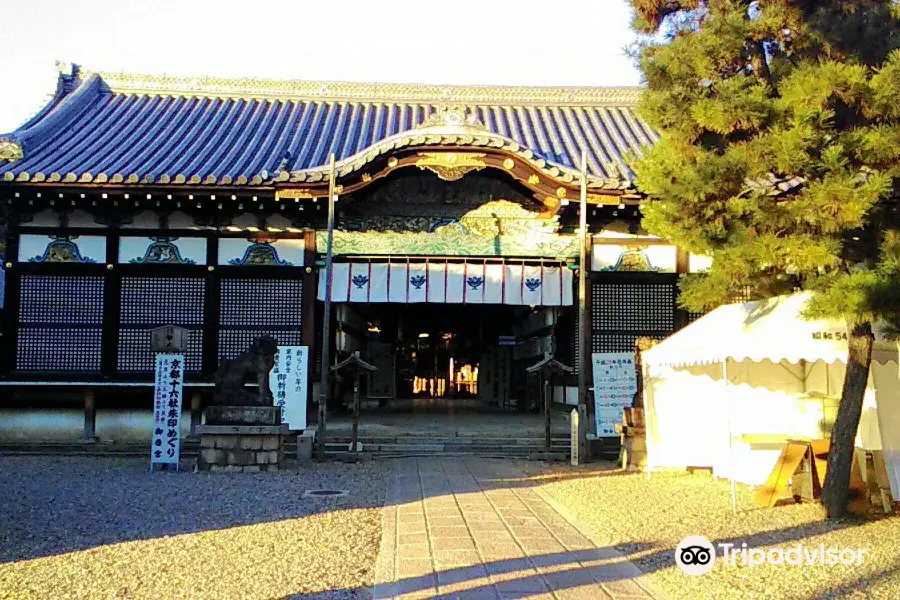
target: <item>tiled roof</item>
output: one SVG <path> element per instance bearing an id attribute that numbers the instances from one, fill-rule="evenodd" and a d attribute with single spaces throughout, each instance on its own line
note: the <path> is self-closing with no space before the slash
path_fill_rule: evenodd
<path id="1" fill-rule="evenodd" d="M 77 68 L 69 75 L 62 74 L 58 95 L 41 113 L 16 131 L 0 136 L 0 181 L 89 183 L 219 185 L 258 185 L 282 181 L 305 181 L 308 173 L 317 180 L 333 152 L 344 173 L 394 148 L 412 145 L 466 145 L 502 148 L 516 153 L 548 173 L 568 181 L 577 175 L 582 149 L 587 151 L 590 187 L 629 188 L 631 178 L 622 155 L 654 142 L 658 135 L 638 119 L 634 111 L 640 88 L 550 88 L 451 86 L 183 78 L 80 72 Z M 460 108 L 478 128 L 421 129 L 428 117 L 451 106 Z"/>

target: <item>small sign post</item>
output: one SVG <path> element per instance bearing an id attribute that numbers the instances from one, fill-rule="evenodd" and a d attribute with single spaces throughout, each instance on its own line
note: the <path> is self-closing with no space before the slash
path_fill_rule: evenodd
<path id="1" fill-rule="evenodd" d="M 571 465 L 576 466 L 580 465 L 579 448 L 579 428 L 580 416 L 577 408 L 572 410 L 570 414 L 571 418 L 570 420 L 571 434 Z"/>
<path id="2" fill-rule="evenodd" d="M 157 464 L 165 468 L 173 468 L 177 471 L 179 467 L 181 443 L 181 419 L 187 333 L 184 329 L 172 326 L 154 329 L 151 335 L 151 348 L 155 355 L 154 418 L 151 446 L 150 468 L 152 472 Z"/>

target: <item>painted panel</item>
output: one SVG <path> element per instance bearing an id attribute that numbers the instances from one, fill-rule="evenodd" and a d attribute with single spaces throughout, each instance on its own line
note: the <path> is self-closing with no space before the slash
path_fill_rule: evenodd
<path id="1" fill-rule="evenodd" d="M 712 263 L 712 257 L 690 254 L 689 257 L 689 273 L 697 273 L 707 271 L 710 267 Z"/>
<path id="2" fill-rule="evenodd" d="M 103 263 L 106 259 L 106 238 L 102 236 L 54 236 L 23 234 L 19 240 L 19 251 L 18 258 L 19 262 L 58 262 L 81 263 Z"/>
<path id="3" fill-rule="evenodd" d="M 121 237 L 119 251 L 119 262 L 135 264 L 176 264 L 205 265 L 207 254 L 207 240 L 203 238 L 154 237 Z"/>
<path id="4" fill-rule="evenodd" d="M 236 238 L 221 238 L 219 242 L 219 264 L 233 266 L 255 266 L 262 265 L 285 266 L 303 266 L 305 261 L 305 238 L 271 240 L 269 239 L 255 241 L 250 239 Z"/>
<path id="5" fill-rule="evenodd" d="M 676 273 L 677 253 L 675 246 L 665 245 L 651 245 L 639 244 L 617 245 L 612 244 L 608 245 L 594 245 L 592 252 L 592 270 L 607 272 L 643 272 Z"/>

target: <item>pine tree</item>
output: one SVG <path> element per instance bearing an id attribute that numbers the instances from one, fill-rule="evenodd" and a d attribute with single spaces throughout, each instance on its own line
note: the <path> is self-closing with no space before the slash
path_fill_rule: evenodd
<path id="1" fill-rule="evenodd" d="M 816 291 L 806 317 L 845 319 L 850 334 L 847 367 L 836 423 L 833 428 L 823 502 L 830 517 L 843 516 L 847 509 L 851 461 L 871 360 L 875 321 L 900 324 L 900 215 L 896 206 L 900 159 L 900 13 L 894 1 L 708 0 L 633 0 L 635 28 L 643 35 L 635 50 L 647 88 L 638 110 L 660 134 L 659 142 L 633 164 L 638 188 L 648 197 L 642 214 L 648 230 L 693 252 L 714 257 L 708 273 L 685 276 L 680 283 L 680 304 L 691 311 L 705 311 L 742 292 L 761 299 L 802 289 Z"/>

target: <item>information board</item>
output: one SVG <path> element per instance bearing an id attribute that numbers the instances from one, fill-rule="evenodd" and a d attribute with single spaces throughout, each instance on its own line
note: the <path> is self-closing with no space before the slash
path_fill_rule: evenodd
<path id="1" fill-rule="evenodd" d="M 614 437 L 618 435 L 615 431 L 615 425 L 621 422 L 624 408 L 630 407 L 637 389 L 637 377 L 634 353 L 593 353 L 592 360 L 596 433 L 597 437 Z"/>
<path id="2" fill-rule="evenodd" d="M 275 405 L 282 409 L 282 423 L 288 425 L 290 430 L 301 431 L 307 429 L 307 391 L 309 351 L 308 346 L 279 346 L 274 365 L 270 373 L 270 388 L 274 396 Z"/>
<path id="3" fill-rule="evenodd" d="M 185 359 L 183 354 L 160 353 L 156 355 L 155 370 L 154 420 L 151 447 L 151 467 L 155 464 L 166 464 L 178 467 L 180 456 L 183 383 Z"/>

